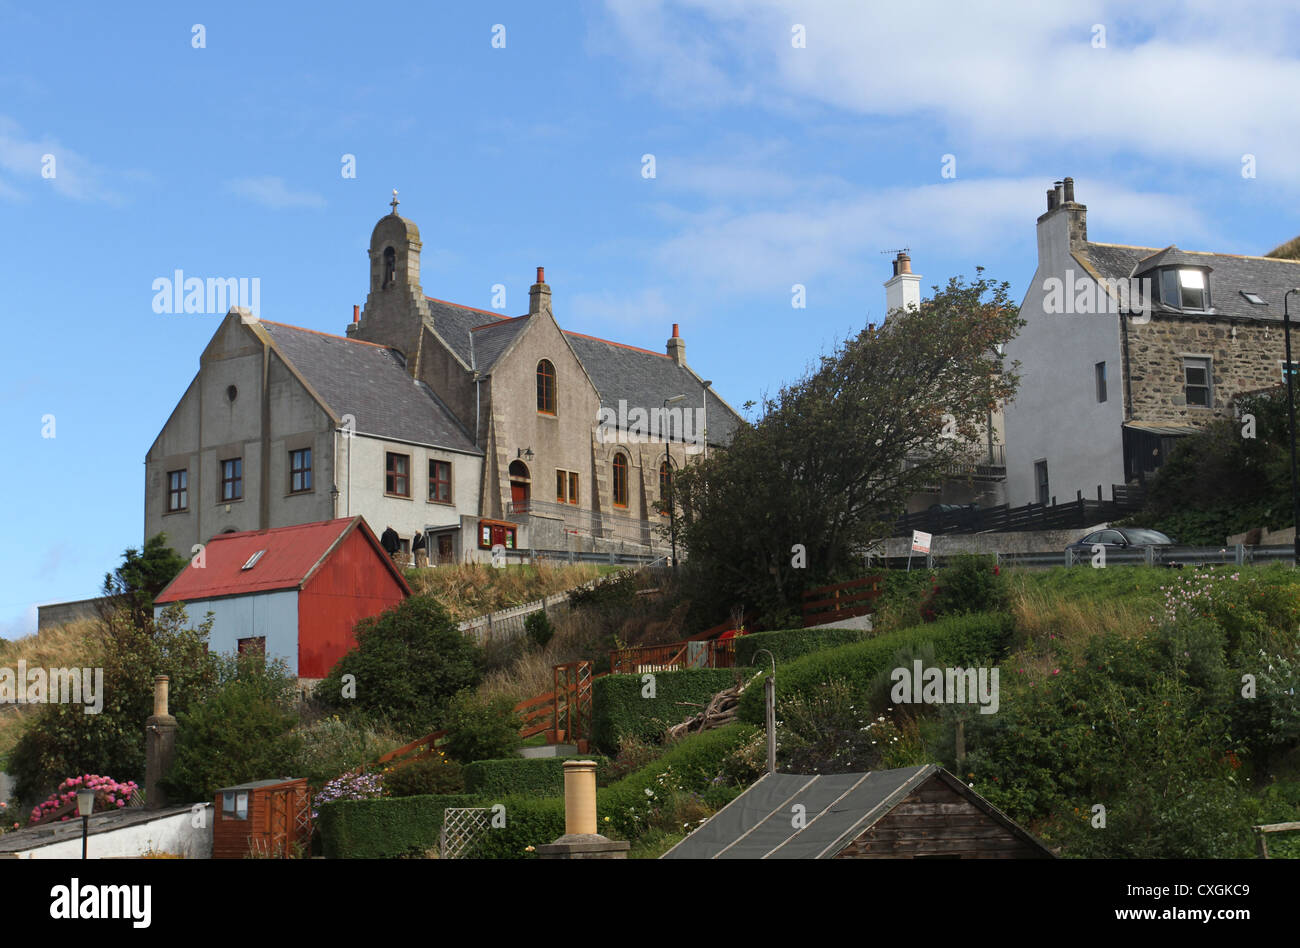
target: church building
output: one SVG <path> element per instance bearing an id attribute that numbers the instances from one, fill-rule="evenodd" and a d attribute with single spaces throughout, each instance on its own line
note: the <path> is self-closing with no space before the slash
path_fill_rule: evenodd
<path id="1" fill-rule="evenodd" d="M 490 559 L 493 546 L 505 547 L 508 556 L 575 550 L 661 552 L 665 546 L 659 503 L 668 497 L 671 471 L 728 440 L 743 420 L 688 364 L 676 323 L 662 353 L 562 330 L 552 313 L 551 290 L 539 266 L 527 313 L 512 317 L 427 297 L 421 285 L 419 230 L 399 214 L 395 195 L 391 213 L 380 220 L 370 236 L 368 295 L 341 336 L 259 319 L 238 307 L 227 313 L 200 358 L 200 368 L 146 457 L 145 534 L 165 532 L 172 547 L 186 555 L 218 534 L 279 527 L 362 515 L 378 535 L 391 526 L 404 553 L 423 544 L 432 563 Z"/>

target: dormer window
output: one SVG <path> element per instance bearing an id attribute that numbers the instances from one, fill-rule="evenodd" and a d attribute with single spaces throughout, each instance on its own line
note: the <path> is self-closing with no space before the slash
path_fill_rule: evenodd
<path id="1" fill-rule="evenodd" d="M 1206 311 L 1210 309 L 1210 295 L 1205 271 L 1200 269 L 1171 267 L 1160 270 L 1160 301 L 1169 307 L 1186 311 Z"/>

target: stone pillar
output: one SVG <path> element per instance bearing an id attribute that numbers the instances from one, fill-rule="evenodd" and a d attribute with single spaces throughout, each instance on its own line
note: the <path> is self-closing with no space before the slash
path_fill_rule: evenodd
<path id="1" fill-rule="evenodd" d="M 588 760 L 564 762 L 566 823 L 565 834 L 551 844 L 536 847 L 539 858 L 560 859 L 625 859 L 631 844 L 625 841 L 612 841 L 597 833 L 595 762 Z"/>
<path id="2" fill-rule="evenodd" d="M 166 795 L 160 786 L 160 781 L 170 770 L 174 756 L 177 721 L 169 712 L 169 676 L 155 676 L 154 713 L 147 719 L 145 728 L 146 752 L 145 796 L 147 809 L 158 809 L 167 805 Z"/>

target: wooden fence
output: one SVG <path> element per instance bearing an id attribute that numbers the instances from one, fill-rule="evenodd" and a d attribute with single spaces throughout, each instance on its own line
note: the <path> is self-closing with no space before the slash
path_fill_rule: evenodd
<path id="1" fill-rule="evenodd" d="M 804 628 L 867 615 L 875 611 L 874 601 L 882 594 L 883 576 L 876 575 L 809 590 L 804 593 L 802 607 Z"/>
<path id="2" fill-rule="evenodd" d="M 928 510 L 901 516 L 895 524 L 894 536 L 908 536 L 915 530 L 936 534 L 959 534 L 1083 528 L 1140 510 L 1143 502 L 1142 490 L 1112 484 L 1110 501 L 1103 500 L 1100 485 L 1096 499 L 1086 498 L 1078 491 L 1074 500 L 1058 503 L 1054 496 L 1051 504 L 1031 503 L 1015 508 L 1004 505 L 985 507 L 977 505 L 936 505 Z"/>

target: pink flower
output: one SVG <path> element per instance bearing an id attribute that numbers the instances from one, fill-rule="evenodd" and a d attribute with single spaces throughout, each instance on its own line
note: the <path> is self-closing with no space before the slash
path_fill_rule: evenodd
<path id="1" fill-rule="evenodd" d="M 115 805 L 120 808 L 125 806 L 125 801 L 121 800 L 117 800 Z"/>

